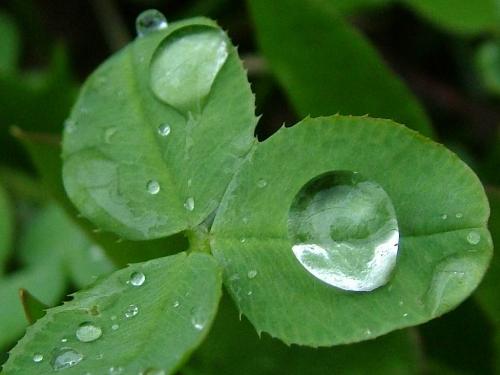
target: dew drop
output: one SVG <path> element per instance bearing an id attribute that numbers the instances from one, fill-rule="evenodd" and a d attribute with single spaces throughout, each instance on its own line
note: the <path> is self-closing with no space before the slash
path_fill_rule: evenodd
<path id="1" fill-rule="evenodd" d="M 455 217 L 458 219 L 462 218 L 463 216 L 463 214 L 461 213 L 456 213 Z"/>
<path id="2" fill-rule="evenodd" d="M 448 217 L 448 215 L 446 214 L 442 214 L 441 217 L 442 220 L 446 220 Z"/>
<path id="3" fill-rule="evenodd" d="M 169 125 L 165 123 L 166 124 L 161 124 L 158 128 L 158 134 L 163 137 L 165 137 L 169 135 L 171 131 L 171 129 Z"/>
<path id="4" fill-rule="evenodd" d="M 149 194 L 154 195 L 158 194 L 160 190 L 160 185 L 158 181 L 154 180 L 150 180 L 149 182 L 148 180 L 146 187 Z"/>
<path id="5" fill-rule="evenodd" d="M 113 366 L 109 368 L 109 374 L 111 375 L 115 375 L 122 374 L 124 369 L 120 366 Z"/>
<path id="6" fill-rule="evenodd" d="M 65 343 L 69 340 L 66 338 L 62 338 L 61 341 L 63 343 Z"/>
<path id="7" fill-rule="evenodd" d="M 475 245 L 477 245 L 480 241 L 481 238 L 479 233 L 478 233 L 474 231 L 470 231 L 467 236 L 467 240 L 470 244 Z"/>
<path id="8" fill-rule="evenodd" d="M 125 312 L 125 317 L 128 318 L 134 317 L 139 313 L 139 309 L 137 305 L 133 304 L 130 304 Z"/>
<path id="9" fill-rule="evenodd" d="M 247 277 L 250 279 L 252 279 L 256 277 L 257 275 L 257 271 L 255 270 L 250 270 L 249 272 L 248 270 Z"/>
<path id="10" fill-rule="evenodd" d="M 150 67 L 150 87 L 157 98 L 178 109 L 184 113 L 192 112 L 199 113 L 217 75 L 227 59 L 228 53 L 227 38 L 223 32 L 213 27 L 199 25 L 174 32 L 163 40 L 153 55 Z"/>
<path id="11" fill-rule="evenodd" d="M 153 9 L 142 11 L 136 19 L 136 31 L 138 36 L 141 37 L 167 28 L 168 26 L 167 20 L 163 14 L 157 10 Z"/>
<path id="12" fill-rule="evenodd" d="M 113 136 L 115 135 L 118 130 L 119 129 L 112 127 L 114 128 L 109 128 L 105 130 L 104 135 L 104 139 L 106 143 L 110 144 Z"/>
<path id="13" fill-rule="evenodd" d="M 263 179 L 261 179 L 257 182 L 257 186 L 260 188 L 263 188 L 267 186 L 267 181 Z"/>
<path id="14" fill-rule="evenodd" d="M 356 291 L 371 291 L 387 283 L 396 264 L 399 240 L 398 224 L 394 208 L 388 195 L 377 183 L 364 179 L 360 174 L 347 171 L 339 171 L 322 174 L 308 182 L 295 197 L 290 209 L 288 219 L 288 231 L 293 253 L 302 266 L 315 277 L 328 284 L 345 290 Z"/>
<path id="15" fill-rule="evenodd" d="M 79 341 L 84 342 L 90 342 L 94 341 L 98 339 L 102 336 L 102 329 L 99 327 L 95 325 L 90 322 L 85 322 L 80 324 L 76 331 L 76 336 Z"/>
<path id="16" fill-rule="evenodd" d="M 44 357 L 43 354 L 39 353 L 35 353 L 32 358 L 33 362 L 38 363 L 42 362 Z"/>
<path id="17" fill-rule="evenodd" d="M 175 301 L 173 305 L 174 308 L 176 308 L 180 306 L 180 302 L 179 301 Z"/>
<path id="18" fill-rule="evenodd" d="M 194 309 L 191 312 L 192 315 L 191 322 L 193 326 L 196 330 L 200 331 L 204 328 L 205 324 L 205 320 L 200 317 L 198 312 Z"/>
<path id="19" fill-rule="evenodd" d="M 113 324 L 111 327 L 111 329 L 115 331 L 119 329 L 119 325 L 117 324 Z"/>
<path id="20" fill-rule="evenodd" d="M 140 272 L 134 272 L 130 275 L 129 282 L 130 284 L 137 287 L 143 285 L 146 279 L 144 273 Z"/>
<path id="21" fill-rule="evenodd" d="M 75 350 L 69 347 L 64 347 L 55 349 L 52 355 L 51 364 L 53 369 L 57 371 L 60 370 L 72 367 L 76 365 L 83 359 L 83 355 Z"/>
<path id="22" fill-rule="evenodd" d="M 189 211 L 193 211 L 195 206 L 194 198 L 192 197 L 188 197 L 190 198 L 187 198 L 184 204 L 184 207 Z"/>

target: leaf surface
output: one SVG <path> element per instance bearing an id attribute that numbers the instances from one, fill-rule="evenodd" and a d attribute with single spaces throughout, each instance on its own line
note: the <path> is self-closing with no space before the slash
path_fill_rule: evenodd
<path id="1" fill-rule="evenodd" d="M 181 253 L 176 255 L 130 266 L 99 281 L 90 288 L 76 293 L 73 300 L 48 311 L 46 315 L 29 328 L 25 336 L 12 351 L 4 369 L 4 374 L 24 374 L 28 372 L 40 374 L 52 374 L 55 368 L 72 358 L 76 363 L 64 369 L 66 374 L 99 373 L 105 371 L 120 371 L 127 374 L 133 374 L 148 370 L 163 370 L 169 374 L 174 372 L 206 335 L 216 312 L 221 292 L 221 279 L 216 262 L 211 256 L 199 253 L 188 255 Z M 81 324 L 88 322 L 93 326 L 93 330 L 76 333 Z M 144 274 L 144 281 L 133 284 L 133 272 Z M 43 355 L 43 360 L 36 362 L 32 359 L 35 353 Z"/>
<path id="2" fill-rule="evenodd" d="M 450 310 L 468 296 L 480 282 L 491 256 L 492 244 L 486 224 L 489 213 L 488 203 L 479 180 L 469 168 L 448 150 L 391 121 L 366 118 L 335 116 L 305 120 L 291 128 L 284 128 L 256 148 L 229 187 L 212 228 L 212 248 L 225 270 L 225 282 L 238 306 L 259 331 L 265 331 L 287 343 L 320 346 L 354 342 L 378 336 L 393 330 L 425 322 Z M 299 190 L 312 179 L 329 171 L 353 171 L 380 185 L 391 199 L 397 217 L 400 239 L 397 263 L 389 283 L 371 292 L 347 292 L 321 282 L 306 271 L 294 256 L 288 232 L 288 217 L 291 204 Z"/>
<path id="3" fill-rule="evenodd" d="M 12 237 L 13 226 L 12 223 L 11 209 L 7 194 L 3 187 L 0 184 L 0 276 L 4 271 L 5 263 L 9 255 Z"/>

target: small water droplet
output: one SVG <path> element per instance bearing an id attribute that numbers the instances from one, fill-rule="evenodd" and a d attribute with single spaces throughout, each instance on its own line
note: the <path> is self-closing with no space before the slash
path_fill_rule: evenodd
<path id="1" fill-rule="evenodd" d="M 310 273 L 321 281 L 344 290 L 357 291 L 371 291 L 387 283 L 396 264 L 399 240 L 399 232 L 395 210 L 389 197 L 380 185 L 364 178 L 360 174 L 346 171 L 324 173 L 305 184 L 296 196 L 289 210 L 288 231 L 293 253 L 302 266 Z"/>
<path id="2" fill-rule="evenodd" d="M 139 15 L 136 19 L 136 32 L 139 37 L 145 36 L 151 33 L 165 29 L 169 26 L 165 17 L 162 13 L 155 9 L 148 9 L 139 14 Z"/>
<path id="3" fill-rule="evenodd" d="M 62 338 L 61 341 L 63 343 L 65 343 L 69 340 L 66 338 Z"/>
<path id="4" fill-rule="evenodd" d="M 149 368 L 147 369 L 140 374 L 142 375 L 166 375 L 166 373 L 164 370 L 152 368 Z"/>
<path id="5" fill-rule="evenodd" d="M 247 294 L 249 296 L 250 296 L 254 293 L 252 291 L 248 291 Z"/>
<path id="6" fill-rule="evenodd" d="M 257 185 L 259 188 L 263 188 L 267 186 L 267 181 L 263 179 L 260 179 L 257 184 Z"/>
<path id="7" fill-rule="evenodd" d="M 480 241 L 481 237 L 479 233 L 474 231 L 470 231 L 467 236 L 467 240 L 469 243 L 473 245 L 477 245 Z"/>
<path id="8" fill-rule="evenodd" d="M 462 218 L 463 216 L 463 214 L 461 213 L 456 213 L 455 217 L 458 219 Z"/>
<path id="9" fill-rule="evenodd" d="M 403 317 L 407 317 L 409 314 L 408 313 L 404 313 L 403 316 Z"/>
<path id="10" fill-rule="evenodd" d="M 96 340 L 100 338 L 102 334 L 102 329 L 99 327 L 90 322 L 85 322 L 80 324 L 76 331 L 76 336 L 79 341 L 84 342 L 91 342 Z"/>
<path id="11" fill-rule="evenodd" d="M 179 301 L 175 301 L 173 305 L 174 308 L 176 308 L 180 306 L 180 302 Z"/>
<path id="12" fill-rule="evenodd" d="M 118 129 L 113 127 L 105 130 L 104 135 L 104 139 L 106 143 L 110 144 L 112 138 L 118 130 Z"/>
<path id="13" fill-rule="evenodd" d="M 249 279 L 252 279 L 256 277 L 257 275 L 257 271 L 255 270 L 251 270 L 249 271 L 248 271 L 247 275 Z"/>
<path id="14" fill-rule="evenodd" d="M 193 211 L 195 206 L 194 198 L 192 197 L 188 197 L 190 198 L 187 198 L 184 204 L 184 207 L 189 211 Z"/>
<path id="15" fill-rule="evenodd" d="M 245 243 L 246 241 L 246 239 L 245 238 L 241 238 L 240 241 L 241 243 Z"/>
<path id="16" fill-rule="evenodd" d="M 83 359 L 83 355 L 75 350 L 69 347 L 59 348 L 55 349 L 52 355 L 51 366 L 52 364 L 53 369 L 57 371 L 60 370 L 72 367 L 76 365 Z"/>
<path id="17" fill-rule="evenodd" d="M 139 309 L 137 305 L 131 303 L 125 312 L 125 317 L 128 318 L 134 317 L 139 313 Z"/>
<path id="18" fill-rule="evenodd" d="M 169 135 L 171 131 L 171 129 L 169 125 L 165 123 L 163 124 L 161 124 L 158 128 L 158 134 L 163 137 L 165 137 Z"/>
<path id="19" fill-rule="evenodd" d="M 372 332 L 370 329 L 366 329 L 365 333 L 368 337 L 369 336 L 373 333 Z"/>
<path id="20" fill-rule="evenodd" d="M 115 375 L 122 374 L 124 369 L 120 366 L 113 366 L 109 368 L 109 374 L 111 375 Z"/>
<path id="21" fill-rule="evenodd" d="M 76 123 L 74 120 L 68 119 L 64 122 L 64 128 L 65 132 L 69 134 L 73 133 L 76 129 Z"/>
<path id="22" fill-rule="evenodd" d="M 116 321 L 117 317 L 116 315 L 112 315 L 110 318 L 110 320 L 114 321 L 115 319 Z"/>
<path id="23" fill-rule="evenodd" d="M 441 217 L 442 220 L 446 220 L 448 217 L 448 215 L 446 214 L 442 214 Z"/>
<path id="24" fill-rule="evenodd" d="M 146 186 L 149 194 L 154 195 L 158 194 L 160 191 L 160 185 L 158 181 L 154 180 L 149 180 L 151 181 L 148 181 Z"/>
<path id="25" fill-rule="evenodd" d="M 119 325 L 117 324 L 113 324 L 111 327 L 111 329 L 115 331 L 119 329 Z"/>
<path id="26" fill-rule="evenodd" d="M 33 362 L 38 363 L 42 362 L 44 357 L 43 354 L 39 353 L 35 353 L 32 358 L 33 360 Z"/>
<path id="27" fill-rule="evenodd" d="M 404 303 L 401 299 L 398 304 L 400 305 L 398 306 L 403 306 L 404 304 Z"/>
<path id="28" fill-rule="evenodd" d="M 203 329 L 205 325 L 205 321 L 199 314 L 196 309 L 193 309 L 191 312 L 192 315 L 191 322 L 193 326 L 196 330 L 201 330 Z"/>
<path id="29" fill-rule="evenodd" d="M 144 274 L 141 272 L 134 272 L 130 275 L 129 282 L 130 284 L 134 286 L 142 286 L 144 283 L 146 278 Z"/>

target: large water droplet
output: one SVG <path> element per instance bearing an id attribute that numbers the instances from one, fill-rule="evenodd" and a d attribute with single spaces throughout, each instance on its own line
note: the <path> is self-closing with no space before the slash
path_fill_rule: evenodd
<path id="1" fill-rule="evenodd" d="M 53 369 L 57 371 L 60 370 L 72 367 L 76 365 L 83 359 L 83 355 L 72 348 L 66 347 L 61 348 L 55 349 L 52 355 L 51 366 L 52 364 Z"/>
<path id="2" fill-rule="evenodd" d="M 136 31 L 138 36 L 141 37 L 160 30 L 166 29 L 169 26 L 165 17 L 162 13 L 155 9 L 150 9 L 142 12 L 136 19 Z"/>
<path id="3" fill-rule="evenodd" d="M 193 197 L 188 197 L 190 198 L 187 198 L 184 204 L 184 207 L 189 211 L 193 211 L 194 209 L 195 204 L 194 199 Z"/>
<path id="4" fill-rule="evenodd" d="M 35 353 L 32 358 L 33 362 L 38 363 L 42 362 L 44 357 L 43 354 L 39 353 Z"/>
<path id="5" fill-rule="evenodd" d="M 155 195 L 159 193 L 160 189 L 160 185 L 158 181 L 154 180 L 150 180 L 149 182 L 148 180 L 146 187 L 149 194 Z"/>
<path id="6" fill-rule="evenodd" d="M 199 113 L 218 73 L 228 57 L 227 38 L 221 30 L 207 26 L 194 26 L 182 29 L 173 33 L 162 42 L 153 55 L 150 68 L 150 86 L 155 95 L 161 100 L 177 108 L 184 113 L 191 111 Z"/>
<path id="7" fill-rule="evenodd" d="M 85 322 L 81 324 L 80 324 L 76 331 L 76 336 L 79 341 L 84 342 L 91 342 L 96 340 L 101 337 L 102 333 L 102 329 L 99 327 L 95 325 L 90 322 Z"/>
<path id="8" fill-rule="evenodd" d="M 142 286 L 144 283 L 146 278 L 144 274 L 141 272 L 134 272 L 130 275 L 129 282 L 130 284 L 134 286 Z"/>
<path id="9" fill-rule="evenodd" d="M 481 237 L 479 233 L 474 231 L 470 231 L 467 236 L 467 240 L 469 243 L 473 245 L 477 245 L 480 241 Z"/>
<path id="10" fill-rule="evenodd" d="M 171 131 L 171 129 L 169 125 L 165 123 L 166 124 L 161 124 L 158 128 L 158 134 L 161 136 L 165 137 L 169 135 Z"/>
<path id="11" fill-rule="evenodd" d="M 129 305 L 125 312 L 125 316 L 126 318 L 130 318 L 135 316 L 139 313 L 139 309 L 137 305 L 132 304 L 130 305 Z"/>
<path id="12" fill-rule="evenodd" d="M 296 196 L 289 211 L 288 229 L 294 255 L 305 269 L 320 280 L 328 284 L 345 290 L 356 291 L 370 291 L 387 283 L 395 265 L 398 249 L 399 233 L 395 211 L 391 201 L 386 192 L 377 184 L 364 178 L 358 173 L 346 171 L 324 173 L 307 183 Z"/>

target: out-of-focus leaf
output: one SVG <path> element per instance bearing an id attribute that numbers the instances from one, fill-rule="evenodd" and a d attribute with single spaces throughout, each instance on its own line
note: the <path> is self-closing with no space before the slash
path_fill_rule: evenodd
<path id="1" fill-rule="evenodd" d="M 23 288 L 19 289 L 19 296 L 24 310 L 25 316 L 29 324 L 33 324 L 38 319 L 45 315 L 45 310 L 48 306 L 43 303 L 33 296 L 30 292 Z"/>
<path id="2" fill-rule="evenodd" d="M 318 0 L 311 1 L 299 0 L 251 0 L 247 2 L 251 10 L 259 44 L 273 71 L 284 88 L 293 105 L 301 116 L 311 115 L 315 116 L 339 113 L 349 115 L 365 115 L 393 119 L 429 136 L 433 133 L 427 117 L 416 99 L 399 78 L 389 70 L 377 52 L 365 38 L 339 16 L 332 1 Z"/>
<path id="3" fill-rule="evenodd" d="M 407 4 L 424 17 L 428 18 L 431 21 L 437 26 L 453 32 L 472 35 L 487 32 L 495 32 L 499 31 L 500 13 L 497 0 L 400 0 Z"/>
<path id="4" fill-rule="evenodd" d="M 500 95 L 500 41 L 496 40 L 490 40 L 485 42 L 478 48 L 476 58 L 476 66 L 480 79 L 487 90 L 496 95 Z"/>
<path id="5" fill-rule="evenodd" d="M 354 14 L 361 11 L 365 11 L 371 9 L 375 9 L 382 6 L 385 6 L 394 2 L 394 0 L 328 0 L 335 8 L 338 12 L 344 15 L 349 15 Z"/>
<path id="6" fill-rule="evenodd" d="M 181 372 L 186 375 L 267 375 L 276 374 L 299 375 L 316 375 L 335 374 L 350 375 L 367 373 L 385 375 L 418 374 L 419 356 L 416 340 L 408 331 L 398 331 L 379 338 L 361 343 L 331 348 L 312 349 L 298 346 L 286 346 L 281 342 L 266 335 L 260 338 L 246 319 L 239 320 L 237 311 L 227 297 L 221 303 L 216 321 L 207 339 L 195 353 L 192 359 Z"/>
<path id="7" fill-rule="evenodd" d="M 0 11 L 0 74 L 10 73 L 15 70 L 19 56 L 20 48 L 20 41 L 18 31 L 14 22 L 10 16 Z"/>
<path id="8" fill-rule="evenodd" d="M 7 194 L 2 185 L 0 185 L 0 276 L 4 271 L 5 263 L 9 255 L 10 248 L 12 240 L 12 232 L 13 228 L 11 208 L 8 198 Z"/>

